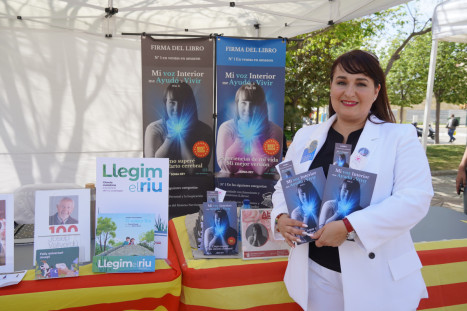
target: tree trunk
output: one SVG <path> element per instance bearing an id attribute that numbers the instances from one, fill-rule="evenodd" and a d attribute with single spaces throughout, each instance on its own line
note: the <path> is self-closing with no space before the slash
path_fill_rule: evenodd
<path id="1" fill-rule="evenodd" d="M 400 121 L 401 125 L 403 122 L 403 108 L 401 105 L 400 110 L 400 115 L 399 113 Z"/>
<path id="2" fill-rule="evenodd" d="M 441 104 L 437 97 L 435 95 L 436 103 L 436 115 L 435 119 L 436 123 L 435 132 L 435 143 L 438 144 L 439 144 L 439 140 L 440 122 L 440 106 Z M 427 124 L 426 126 L 428 126 Z"/>

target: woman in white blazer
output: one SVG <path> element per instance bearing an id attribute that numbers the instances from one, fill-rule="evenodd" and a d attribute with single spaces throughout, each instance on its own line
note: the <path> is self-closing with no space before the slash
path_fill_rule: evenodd
<path id="1" fill-rule="evenodd" d="M 433 193 L 430 172 L 426 156 L 412 125 L 396 124 L 388 102 L 384 74 L 375 55 L 366 52 L 355 50 L 342 55 L 334 62 L 331 73 L 329 120 L 321 124 L 304 127 L 297 132 L 289 148 L 284 161 L 292 161 L 296 175 L 321 165 L 326 173 L 333 159 L 334 144 L 338 142 L 353 145 L 349 167 L 377 174 L 376 182 L 370 205 L 349 215 L 343 220 L 333 221 L 325 225 L 312 236 L 317 241 L 299 245 L 294 244 L 300 234 L 304 234 L 305 224 L 289 217 L 280 181 L 276 185 L 273 197 L 272 225 L 277 229 L 276 238 L 283 238 L 292 248 L 284 279 L 289 295 L 306 311 L 401 311 L 416 310 L 421 298 L 427 298 L 427 291 L 421 272 L 421 264 L 414 247 L 409 231 L 427 214 Z M 348 240 L 350 234 L 354 240 Z"/>

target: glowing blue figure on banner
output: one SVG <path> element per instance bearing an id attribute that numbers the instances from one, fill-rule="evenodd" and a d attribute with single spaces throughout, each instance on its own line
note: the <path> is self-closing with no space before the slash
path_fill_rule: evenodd
<path id="1" fill-rule="evenodd" d="M 308 180 L 304 180 L 304 181 L 297 185 L 297 194 L 299 201 L 299 206 L 294 209 L 291 214 L 291 218 L 304 222 L 309 228 L 305 230 L 309 233 L 315 232 L 318 228 L 318 216 L 319 210 L 321 203 L 321 199 L 316 189 L 312 183 Z"/>
<path id="2" fill-rule="evenodd" d="M 235 101 L 235 115 L 233 119 L 226 121 L 220 125 L 217 138 L 217 145 L 216 150 L 217 162 L 222 172 L 235 173 L 253 173 L 262 175 L 279 162 L 282 151 L 281 145 L 283 138 L 283 133 L 281 128 L 276 124 L 270 121 L 268 117 L 268 106 L 264 92 L 261 86 L 255 83 L 242 85 L 236 92 Z"/>
<path id="3" fill-rule="evenodd" d="M 207 168 L 211 155 L 211 149 L 204 146 L 210 146 L 213 139 L 213 135 L 212 128 L 198 119 L 197 105 L 192 88 L 185 82 L 168 84 L 163 96 L 163 106 L 160 107 L 162 118 L 148 125 L 145 132 L 144 143 L 144 156 L 148 157 L 169 158 L 175 160 L 188 160 L 195 159 L 195 163 L 202 163 L 204 168 Z M 201 144 L 206 152 L 200 152 L 195 155 L 193 150 L 196 143 Z"/>
<path id="4" fill-rule="evenodd" d="M 243 151 L 246 155 L 250 155 L 252 152 L 252 145 L 256 139 L 260 139 L 260 135 L 265 131 L 264 127 L 266 123 L 264 120 L 268 118 L 264 116 L 264 111 L 262 111 L 256 107 L 251 108 L 252 102 L 246 101 L 244 100 L 239 102 L 238 107 L 240 113 L 242 113 L 239 118 L 237 122 L 238 135 L 244 147 Z"/>
<path id="5" fill-rule="evenodd" d="M 332 221 L 338 220 L 342 219 L 348 215 L 353 212 L 361 209 L 360 202 L 360 194 L 361 196 L 360 183 L 355 179 L 344 179 L 341 184 L 339 188 L 339 192 L 336 200 L 332 200 L 326 201 L 323 205 L 321 209 L 319 223 L 320 227 Z"/>
<path id="6" fill-rule="evenodd" d="M 189 124 L 189 114 L 188 113 L 180 115 L 180 117 L 176 116 L 175 116 L 167 120 L 166 124 L 167 126 L 167 137 L 170 137 L 170 139 L 176 140 L 179 142 L 183 141 L 186 136 L 188 133 L 188 129 L 187 125 Z"/>
<path id="7" fill-rule="evenodd" d="M 213 225 L 205 230 L 204 237 L 204 242 L 205 254 L 229 254 L 236 253 L 237 237 L 237 232 L 234 228 L 230 227 L 229 218 L 227 212 L 223 209 L 217 209 L 214 213 Z M 211 220 L 205 219 L 203 221 L 209 221 Z"/>

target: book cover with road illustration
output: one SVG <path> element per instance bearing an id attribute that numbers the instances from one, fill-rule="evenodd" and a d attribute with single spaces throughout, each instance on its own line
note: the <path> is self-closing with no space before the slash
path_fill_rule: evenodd
<path id="1" fill-rule="evenodd" d="M 151 272 L 155 271 L 154 241 L 155 214 L 142 214 L 104 213 L 98 215 L 96 230 L 95 247 L 95 255 L 93 259 L 93 272 L 106 272 L 111 273 L 120 272 Z"/>

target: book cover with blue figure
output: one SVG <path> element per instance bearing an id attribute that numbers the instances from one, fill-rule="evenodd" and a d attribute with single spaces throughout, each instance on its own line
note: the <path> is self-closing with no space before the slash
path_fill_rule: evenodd
<path id="1" fill-rule="evenodd" d="M 295 173 L 292 161 L 286 161 L 279 163 L 277 166 L 282 179 L 286 179 L 291 177 L 295 175 Z"/>
<path id="2" fill-rule="evenodd" d="M 282 187 L 289 213 L 290 218 L 301 221 L 309 227 L 304 230 L 309 234 L 316 232 L 319 228 L 319 216 L 323 193 L 326 180 L 323 169 L 320 167 L 315 169 L 281 180 Z M 312 239 L 308 236 L 300 236 L 300 244 L 312 241 Z"/>
<path id="3" fill-rule="evenodd" d="M 237 211 L 237 206 L 235 202 L 216 202 L 212 203 L 206 202 L 203 205 L 203 246 L 205 255 L 229 255 L 238 254 L 237 241 L 238 237 L 237 226 L 238 228 Z"/>
<path id="4" fill-rule="evenodd" d="M 349 144 L 336 143 L 335 146 L 334 156 L 334 160 L 333 165 L 336 165 L 342 167 L 349 167 L 349 162 L 351 154 L 351 147 L 353 147 Z"/>
<path id="5" fill-rule="evenodd" d="M 319 218 L 319 226 L 321 227 L 332 221 L 340 220 L 352 213 L 366 207 L 370 204 L 377 176 L 376 174 L 335 165 L 330 165 L 324 192 L 323 197 L 323 202 Z"/>

